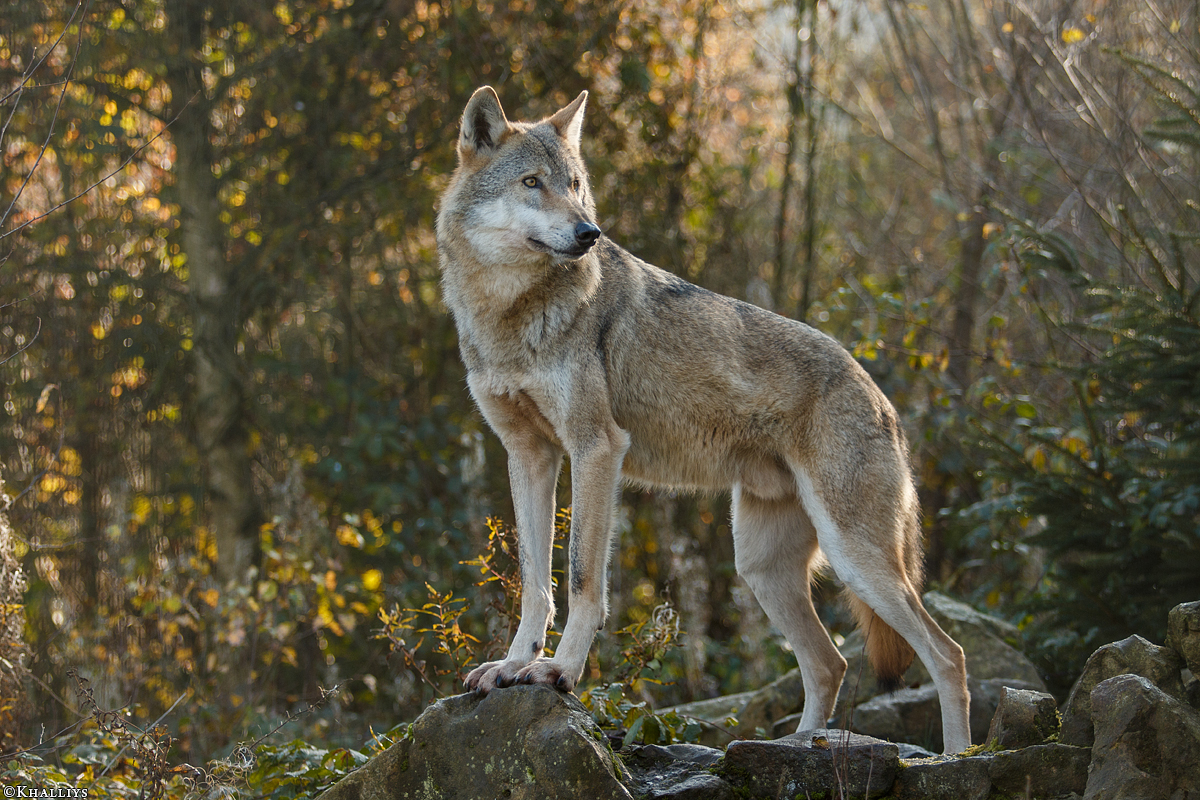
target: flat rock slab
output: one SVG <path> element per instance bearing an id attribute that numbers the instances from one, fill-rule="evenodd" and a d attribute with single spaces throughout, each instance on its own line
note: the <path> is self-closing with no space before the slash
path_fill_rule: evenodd
<path id="1" fill-rule="evenodd" d="M 880 797 L 889 795 L 899 770 L 898 748 L 895 744 L 839 730 L 816 730 L 769 741 L 737 741 L 728 746 L 724 762 L 717 768 L 720 776 L 756 797 L 789 798 Z"/>
<path id="2" fill-rule="evenodd" d="M 962 758 L 929 760 L 923 759 L 909 763 L 900 773 L 895 790 L 896 800 L 986 800 L 991 794 L 992 784 L 989 774 L 990 757 L 979 756 Z"/>
<path id="3" fill-rule="evenodd" d="M 629 772 L 629 786 L 633 794 L 641 800 L 733 800 L 736 796 L 733 787 L 708 769 L 723 757 L 722 751 L 711 747 L 689 744 L 677 744 L 666 746 L 650 745 L 631 748 L 621 756 Z"/>
<path id="4" fill-rule="evenodd" d="M 1082 794 L 1087 784 L 1091 752 L 1089 748 L 1056 743 L 1050 743 L 997 753 L 990 759 L 989 776 L 995 789 L 1008 795 L 1037 798 L 1055 798 L 1074 793 Z"/>

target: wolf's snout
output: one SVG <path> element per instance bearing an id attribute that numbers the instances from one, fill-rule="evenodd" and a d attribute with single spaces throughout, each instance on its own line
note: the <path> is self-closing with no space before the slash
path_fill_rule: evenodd
<path id="1" fill-rule="evenodd" d="M 582 221 L 576 224 L 574 231 L 575 240 L 580 247 L 584 249 L 590 248 L 600 236 L 601 231 L 595 224 L 586 221 Z"/>

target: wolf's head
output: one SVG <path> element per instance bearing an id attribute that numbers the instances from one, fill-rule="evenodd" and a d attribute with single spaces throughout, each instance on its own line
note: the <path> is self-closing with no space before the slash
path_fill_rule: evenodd
<path id="1" fill-rule="evenodd" d="M 537 123 L 512 123 L 506 117 L 494 90 L 486 85 L 474 92 L 463 113 L 457 148 L 459 165 L 443 200 L 439 218 L 439 239 L 449 235 L 472 248 L 474 258 L 482 263 L 511 266 L 569 262 L 585 255 L 601 235 L 586 170 L 579 149 L 587 91 L 555 114 Z"/>

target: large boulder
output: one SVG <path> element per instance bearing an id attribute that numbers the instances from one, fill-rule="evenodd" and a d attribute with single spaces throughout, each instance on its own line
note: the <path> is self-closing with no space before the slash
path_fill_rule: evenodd
<path id="1" fill-rule="evenodd" d="M 1162 690 L 1145 677 L 1129 674 L 1101 681 L 1090 693 L 1090 706 L 1094 728 L 1091 769 L 1084 796 L 1085 800 L 1170 800 L 1200 797 L 1200 713 Z"/>
<path id="2" fill-rule="evenodd" d="M 455 800 L 459 798 L 490 798 L 580 800 L 631 800 L 632 796 L 621 782 L 622 769 L 588 711 L 574 697 L 543 686 L 516 686 L 480 696 L 469 694 L 443 699 L 426 710 L 412 726 L 412 733 L 322 794 L 320 800 Z"/>
<path id="3" fill-rule="evenodd" d="M 1181 659 L 1174 649 L 1155 645 L 1140 636 L 1135 635 L 1120 641 L 1103 646 L 1094 652 L 1085 664 L 1082 674 L 1073 687 L 1063 708 L 1060 742 L 1081 746 L 1091 746 L 1093 742 L 1092 692 L 1098 684 L 1112 677 L 1128 674 L 1144 677 L 1160 689 L 1177 698 L 1183 697 L 1184 691 L 1180 675 Z"/>

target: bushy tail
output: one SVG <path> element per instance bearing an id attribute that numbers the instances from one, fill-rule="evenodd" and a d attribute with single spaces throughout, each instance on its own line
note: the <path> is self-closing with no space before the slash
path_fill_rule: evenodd
<path id="1" fill-rule="evenodd" d="M 846 597 L 848 604 L 865 639 L 865 653 L 875 673 L 878 685 L 885 692 L 892 692 L 904 686 L 903 675 L 915 657 L 915 651 L 897 632 L 883 621 L 868 605 L 852 592 L 846 590 Z"/>

